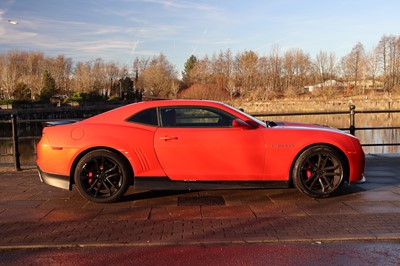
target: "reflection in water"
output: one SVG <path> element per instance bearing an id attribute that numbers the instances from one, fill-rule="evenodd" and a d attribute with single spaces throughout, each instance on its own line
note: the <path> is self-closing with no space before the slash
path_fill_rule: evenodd
<path id="1" fill-rule="evenodd" d="M 317 124 L 325 125 L 337 128 L 349 128 L 349 114 L 344 114 L 340 115 L 321 115 L 283 116 L 259 117 L 259 119 L 268 120 L 297 122 Z M 355 117 L 355 124 L 356 128 L 385 127 L 400 127 L 400 113 L 372 114 L 365 114 L 357 113 Z M 400 129 L 382 129 L 378 130 L 357 130 L 356 135 L 360 140 L 362 144 L 387 144 L 400 143 Z M 39 139 L 28 139 L 20 138 L 19 145 L 21 157 L 21 164 L 35 162 L 36 145 Z M 12 150 L 12 142 L 4 139 L 0 143 L 0 163 L 13 163 Z M 40 135 L 41 129 L 41 125 L 31 124 L 19 124 L 19 136 L 36 136 Z M 400 153 L 400 145 L 396 146 L 384 146 L 362 147 L 366 153 Z M 9 124 L 1 124 L 0 137 L 10 137 L 8 128 Z"/>

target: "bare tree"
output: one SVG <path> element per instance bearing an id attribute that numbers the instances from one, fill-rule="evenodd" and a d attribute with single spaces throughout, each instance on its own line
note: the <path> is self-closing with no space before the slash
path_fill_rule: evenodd
<path id="1" fill-rule="evenodd" d="M 329 79 L 332 80 L 337 77 L 337 63 L 336 56 L 334 52 L 330 52 L 329 55 L 329 71 L 328 76 L 329 74 Z"/>
<path id="2" fill-rule="evenodd" d="M 365 80 L 366 66 L 366 56 L 365 52 L 364 47 L 361 43 L 357 43 L 353 48 L 351 52 L 343 58 L 341 63 L 342 65 L 342 70 L 344 75 L 348 82 L 352 82 L 355 89 L 358 89 L 361 80 Z M 364 84 L 363 87 L 364 90 Z"/>
<path id="3" fill-rule="evenodd" d="M 4 81 L 4 77 L 7 70 L 6 61 L 6 56 L 2 54 L 0 54 L 0 100 L 5 99 L 6 97 L 5 92 L 6 94 L 6 90 L 4 86 L 5 82 Z"/>
<path id="4" fill-rule="evenodd" d="M 329 58 L 327 52 L 320 51 L 317 55 L 314 63 L 316 71 L 317 71 L 318 75 L 318 81 L 321 83 L 328 79 L 329 74 L 330 70 Z"/>
<path id="5" fill-rule="evenodd" d="M 260 77 L 260 82 L 261 86 L 260 88 L 262 91 L 261 97 L 263 100 L 267 98 L 268 98 L 267 95 L 271 95 L 275 92 L 274 88 L 273 73 L 273 67 L 272 65 L 269 57 L 264 56 L 259 58 L 258 66 Z"/>
<path id="6" fill-rule="evenodd" d="M 4 64 L 2 68 L 2 72 L 0 76 L 1 88 L 2 88 L 5 99 L 11 99 L 14 91 L 14 87 L 17 84 L 20 77 L 21 70 L 21 66 L 20 53 L 17 51 L 9 51 L 3 60 Z"/>
<path id="7" fill-rule="evenodd" d="M 237 73 L 237 77 L 239 84 L 240 94 L 245 95 L 253 91 L 258 87 L 259 83 L 258 60 L 258 56 L 255 52 L 251 51 L 247 51 L 237 55 L 237 66 L 238 68 Z"/>
<path id="8" fill-rule="evenodd" d="M 281 82 L 282 64 L 282 60 L 279 54 L 279 48 L 278 46 L 274 46 L 271 50 L 268 60 L 271 68 L 271 74 L 272 90 L 276 93 L 280 93 L 284 90 L 283 89 Z"/>
<path id="9" fill-rule="evenodd" d="M 175 79 L 173 80 L 171 80 L 171 89 L 170 93 L 171 93 L 173 98 L 177 98 L 178 96 L 178 94 L 180 90 L 180 85 L 179 87 L 180 83 L 179 80 Z"/>
<path id="10" fill-rule="evenodd" d="M 120 79 L 127 76 L 127 69 L 125 68 L 120 69 L 115 63 L 107 63 L 105 66 L 105 75 L 106 81 L 109 85 L 104 88 L 102 92 L 103 95 L 107 96 L 111 96 L 111 95 L 113 91 L 114 84 Z M 117 94 L 120 98 L 121 96 L 121 90 L 118 91 L 120 92 L 114 92 L 116 97 Z M 126 75 L 124 70 L 124 69 L 126 69 Z M 119 87 L 121 87 L 120 84 Z"/>
<path id="11" fill-rule="evenodd" d="M 191 70 L 190 73 L 191 81 L 194 83 L 206 84 L 211 83 L 211 72 L 210 67 L 211 63 L 208 57 L 206 55 L 203 59 L 199 60 Z"/>
<path id="12" fill-rule="evenodd" d="M 91 93 L 97 94 L 100 95 L 104 94 L 107 88 L 108 79 L 106 75 L 106 67 L 104 61 L 100 58 L 98 58 L 93 62 L 91 70 L 92 84 L 92 85 L 90 89 Z"/>
<path id="13" fill-rule="evenodd" d="M 40 52 L 34 52 L 30 53 L 29 57 L 26 62 L 27 71 L 24 79 L 24 83 L 30 88 L 32 97 L 35 99 L 37 99 L 40 93 L 40 91 L 43 86 L 43 76 L 45 64 L 44 61 L 46 60 L 44 54 Z"/>
<path id="14" fill-rule="evenodd" d="M 233 100 L 234 94 L 235 96 L 238 92 L 238 89 L 236 85 L 236 79 L 235 81 L 234 77 L 231 77 L 228 81 L 227 86 L 226 84 L 226 89 L 229 94 L 230 98 L 230 100 Z"/>
<path id="15" fill-rule="evenodd" d="M 52 62 L 52 66 L 49 70 L 55 80 L 58 93 L 66 95 L 69 94 L 69 85 L 71 77 L 72 71 L 72 60 L 71 58 L 67 58 L 63 55 L 58 55 L 55 59 L 51 60 Z"/>
<path id="16" fill-rule="evenodd" d="M 381 72 L 381 67 L 380 63 L 381 59 L 380 57 L 379 48 L 377 47 L 371 51 L 367 56 L 367 70 L 368 78 L 372 80 L 372 85 L 373 89 L 376 89 L 376 82 L 377 78 Z"/>
<path id="17" fill-rule="evenodd" d="M 135 88 L 143 94 L 144 92 L 144 88 L 142 83 L 140 79 L 139 78 L 139 73 L 142 73 L 147 66 L 148 66 L 150 59 L 151 58 L 140 58 L 136 57 L 133 62 L 134 80 L 134 84 Z"/>
<path id="18" fill-rule="evenodd" d="M 165 56 L 162 53 L 158 56 L 154 56 L 150 61 L 148 66 L 143 69 L 141 73 L 139 73 L 139 79 L 140 83 L 144 89 L 144 96 L 161 97 L 167 97 L 171 94 L 172 90 L 173 83 L 176 78 L 177 74 L 173 65 L 169 62 Z"/>
<path id="19" fill-rule="evenodd" d="M 297 95 L 302 92 L 303 87 L 305 86 L 307 82 L 311 72 L 311 61 L 309 55 L 304 53 L 302 50 L 295 49 L 287 51 L 284 55 L 283 60 L 283 66 L 285 82 L 285 89 L 288 94 L 292 96 Z"/>
<path id="20" fill-rule="evenodd" d="M 77 92 L 86 93 L 90 92 L 93 82 L 92 84 L 91 71 L 91 66 L 89 62 L 84 63 L 82 62 L 78 62 L 75 68 L 74 75 L 74 87 L 73 91 Z"/>
<path id="21" fill-rule="evenodd" d="M 382 37 L 378 46 L 378 50 L 380 51 L 381 55 L 382 64 L 383 70 L 384 86 L 385 90 L 390 91 L 396 86 L 400 84 L 400 36 L 395 36 L 384 36 Z"/>

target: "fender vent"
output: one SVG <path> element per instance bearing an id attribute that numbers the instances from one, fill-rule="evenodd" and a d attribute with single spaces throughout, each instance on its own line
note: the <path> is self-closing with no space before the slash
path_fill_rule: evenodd
<path id="1" fill-rule="evenodd" d="M 138 148 L 135 148 L 133 149 L 138 158 L 143 171 L 146 171 L 150 169 L 150 167 L 146 157 L 142 150 Z"/>

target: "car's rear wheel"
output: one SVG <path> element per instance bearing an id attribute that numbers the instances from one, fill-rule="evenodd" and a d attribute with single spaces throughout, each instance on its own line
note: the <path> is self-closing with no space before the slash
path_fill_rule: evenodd
<path id="1" fill-rule="evenodd" d="M 293 182 L 296 188 L 307 195 L 314 197 L 327 197 L 336 193 L 340 189 L 348 175 L 348 169 L 346 161 L 340 153 L 334 148 L 324 145 L 319 145 L 310 147 L 300 154 L 294 165 L 293 172 L 292 171 Z"/>
<path id="2" fill-rule="evenodd" d="M 126 192 L 129 187 L 128 177 L 129 173 L 125 160 L 119 155 L 111 151 L 103 149 L 100 149 L 89 152 L 80 159 L 75 169 L 74 178 L 76 186 L 80 194 L 91 201 L 99 203 L 105 203 L 114 202 L 120 199 Z"/>

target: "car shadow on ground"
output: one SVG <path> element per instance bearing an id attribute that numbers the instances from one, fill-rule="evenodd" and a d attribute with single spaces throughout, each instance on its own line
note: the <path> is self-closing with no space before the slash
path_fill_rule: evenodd
<path id="1" fill-rule="evenodd" d="M 128 193 L 123 196 L 119 201 L 122 202 L 134 201 L 151 199 L 162 198 L 172 196 L 177 196 L 192 193 L 197 191 L 190 190 L 192 191 L 170 190 L 162 190 L 136 191 L 132 193 L 131 190 L 128 190 Z"/>
<path id="2" fill-rule="evenodd" d="M 364 184 L 350 185 L 346 183 L 342 187 L 333 197 L 338 197 L 347 195 L 354 194 L 367 191 L 366 190 L 366 189 L 361 186 Z"/>
<path id="3" fill-rule="evenodd" d="M 208 205 L 207 201 L 212 201 L 212 206 L 215 199 L 207 199 L 211 196 L 218 197 L 232 197 L 232 195 L 241 195 L 245 198 L 249 197 L 249 193 L 255 196 L 260 194 L 260 191 L 264 191 L 264 195 L 268 198 L 272 194 L 276 194 L 278 189 L 281 198 L 285 198 L 290 201 L 290 199 L 297 198 L 301 195 L 305 196 L 305 195 L 296 190 L 291 189 L 290 188 L 274 189 L 269 188 L 261 189 L 242 189 L 244 190 L 237 189 L 223 190 L 225 189 L 208 191 L 178 190 L 157 190 L 135 191 L 132 187 L 118 202 L 126 202 L 149 201 L 147 203 L 164 201 L 165 204 L 172 200 L 176 202 L 179 206 L 179 199 L 184 198 L 201 198 L 202 204 Z M 367 191 L 368 189 L 363 188 L 362 184 L 352 185 L 344 184 L 341 190 L 328 198 L 336 198 Z M 296 191 L 296 196 L 292 193 Z M 203 195 L 209 195 L 206 197 Z"/>
<path id="4" fill-rule="evenodd" d="M 366 182 L 359 184 L 344 184 L 341 190 L 333 197 L 339 197 L 348 195 L 353 194 L 363 193 L 367 193 L 379 191 L 400 191 L 400 173 L 396 176 L 382 175 L 376 175 L 372 173 L 370 175 L 367 171 L 366 176 Z"/>

